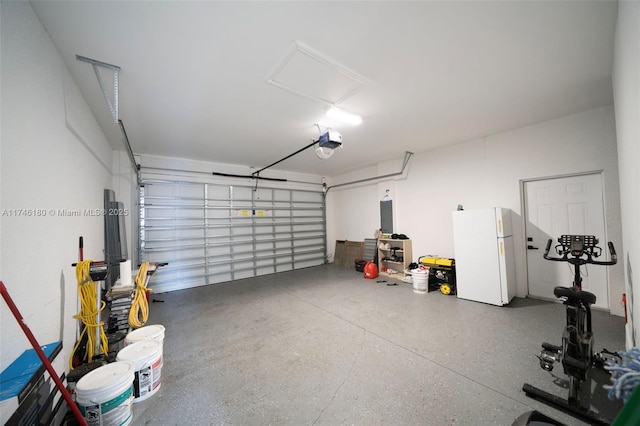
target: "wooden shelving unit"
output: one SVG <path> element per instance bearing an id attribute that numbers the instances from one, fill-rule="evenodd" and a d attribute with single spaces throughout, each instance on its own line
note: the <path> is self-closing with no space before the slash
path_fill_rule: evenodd
<path id="1" fill-rule="evenodd" d="M 412 245 L 410 239 L 389 239 L 381 238 L 378 242 L 378 263 L 379 275 L 394 278 L 401 279 L 405 276 L 405 272 L 412 261 Z M 390 249 L 380 248 L 382 243 L 382 246 L 388 244 Z M 389 270 L 397 271 L 394 273 L 389 273 Z"/>

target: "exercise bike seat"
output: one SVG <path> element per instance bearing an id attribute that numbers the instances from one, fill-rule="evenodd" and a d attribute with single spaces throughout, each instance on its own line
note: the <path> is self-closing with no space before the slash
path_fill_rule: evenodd
<path id="1" fill-rule="evenodd" d="M 558 286 L 554 288 L 554 295 L 558 298 L 566 297 L 569 303 L 581 302 L 587 306 L 596 303 L 596 296 L 592 293 L 585 291 L 575 289 L 571 287 L 566 287 Z"/>

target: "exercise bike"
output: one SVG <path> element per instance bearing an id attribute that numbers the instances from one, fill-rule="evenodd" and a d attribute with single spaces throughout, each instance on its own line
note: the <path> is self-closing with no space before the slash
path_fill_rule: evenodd
<path id="1" fill-rule="evenodd" d="M 523 389 L 527 396 L 539 399 L 546 403 L 568 412 L 573 415 L 600 424 L 609 424 L 609 420 L 581 405 L 579 399 L 579 393 L 582 383 L 587 379 L 587 373 L 595 361 L 601 362 L 614 356 L 612 352 L 593 353 L 593 336 L 590 306 L 596 302 L 596 296 L 592 293 L 582 290 L 582 278 L 580 272 L 580 266 L 589 264 L 610 266 L 617 263 L 617 257 L 613 243 L 609 242 L 610 261 L 594 260 L 602 255 L 602 249 L 598 246 L 599 240 L 593 235 L 561 235 L 555 248 L 558 257 L 549 256 L 552 240 L 548 240 L 543 256 L 546 260 L 571 263 L 574 270 L 574 278 L 572 287 L 554 287 L 554 296 L 563 300 L 566 307 L 566 324 L 563 332 L 561 347 L 544 342 L 539 358 L 541 368 L 547 371 L 552 371 L 555 362 L 562 363 L 564 373 L 569 377 L 568 396 L 566 400 L 525 383 Z"/>

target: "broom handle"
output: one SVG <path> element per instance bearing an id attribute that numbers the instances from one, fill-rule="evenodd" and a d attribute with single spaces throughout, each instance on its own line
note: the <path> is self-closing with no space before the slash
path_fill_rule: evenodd
<path id="1" fill-rule="evenodd" d="M 5 301 L 12 312 L 22 330 L 30 342 L 35 351 L 52 378 L 71 409 L 77 421 L 83 426 L 87 426 L 87 423 L 68 391 L 58 376 L 47 357 L 42 350 L 39 344 L 30 330 L 24 322 L 24 319 L 10 296 L 3 282 L 0 280 L 0 292 Z"/>

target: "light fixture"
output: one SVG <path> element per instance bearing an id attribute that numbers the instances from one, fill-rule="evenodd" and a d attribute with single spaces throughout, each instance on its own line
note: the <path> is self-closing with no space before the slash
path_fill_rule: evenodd
<path id="1" fill-rule="evenodd" d="M 341 109 L 334 106 L 327 110 L 326 115 L 330 117 L 348 124 L 357 125 L 361 124 L 362 118 L 359 116 Z"/>
<path id="2" fill-rule="evenodd" d="M 318 158 L 322 160 L 330 158 L 333 154 L 334 153 L 334 149 L 329 148 L 325 147 L 319 147 L 319 146 L 315 148 L 315 153 Z"/>

